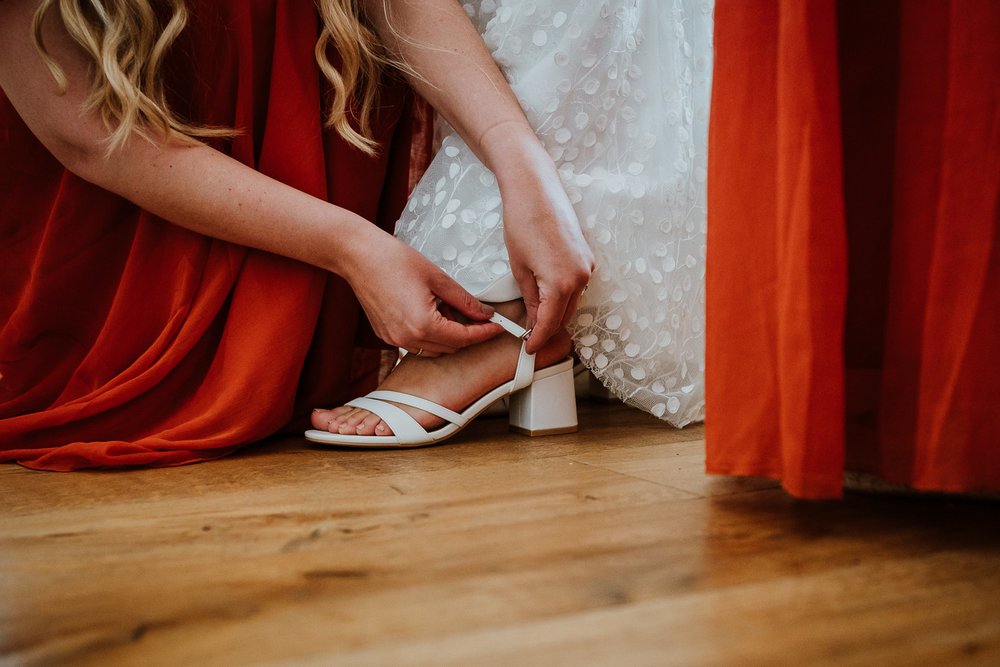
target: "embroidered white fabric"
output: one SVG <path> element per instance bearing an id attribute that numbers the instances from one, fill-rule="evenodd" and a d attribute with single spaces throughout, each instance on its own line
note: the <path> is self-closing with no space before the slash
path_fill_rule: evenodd
<path id="1" fill-rule="evenodd" d="M 706 150 L 712 56 L 712 0 L 477 0 L 462 3 L 518 97 L 528 117 L 555 162 L 598 263 L 571 327 L 576 350 L 583 363 L 618 397 L 678 427 L 704 418 L 704 288 L 706 245 Z M 504 240 L 503 210 L 496 179 L 453 131 L 445 127 L 440 151 L 415 189 L 395 233 L 432 260 L 475 295 L 489 294 L 513 284 Z"/>

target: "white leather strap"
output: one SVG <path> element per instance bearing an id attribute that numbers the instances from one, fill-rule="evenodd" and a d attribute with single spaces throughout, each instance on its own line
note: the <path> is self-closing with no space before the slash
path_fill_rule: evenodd
<path id="1" fill-rule="evenodd" d="M 410 444 L 420 444 L 433 442 L 427 431 L 408 414 L 397 406 L 365 396 L 350 401 L 345 405 L 366 410 L 380 417 L 390 428 L 401 443 Z"/>
<path id="2" fill-rule="evenodd" d="M 523 389 L 531 384 L 534 376 L 535 360 L 535 355 L 527 353 L 525 349 L 526 340 L 521 347 L 510 394 Z"/>
<path id="3" fill-rule="evenodd" d="M 404 393 L 384 390 L 370 392 L 367 397 L 384 401 L 390 401 L 419 409 L 460 426 L 464 426 L 468 420 L 458 413 L 423 398 Z"/>
<path id="4" fill-rule="evenodd" d="M 531 332 L 518 324 L 496 312 L 495 312 L 490 321 L 500 325 L 509 333 L 523 340 L 521 347 L 510 393 L 513 393 L 530 385 L 533 379 L 535 363 L 535 355 L 527 353 L 525 347 L 526 341 Z"/>
<path id="5" fill-rule="evenodd" d="M 491 322 L 498 324 L 504 328 L 510 334 L 518 338 L 524 339 L 531 331 L 521 326 L 497 312 L 494 312 L 493 316 L 490 319 Z"/>

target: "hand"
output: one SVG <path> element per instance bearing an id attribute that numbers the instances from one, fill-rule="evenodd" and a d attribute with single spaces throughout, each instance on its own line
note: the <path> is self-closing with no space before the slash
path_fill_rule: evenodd
<path id="1" fill-rule="evenodd" d="M 497 173 L 503 202 L 505 238 L 513 274 L 520 288 L 528 314 L 528 327 L 534 327 L 526 348 L 528 352 L 535 353 L 555 334 L 569 324 L 595 265 L 594 256 L 581 232 L 579 223 L 550 158 L 533 135 L 524 143 L 509 142 L 505 152 L 519 151 L 505 160 Z"/>
<path id="2" fill-rule="evenodd" d="M 385 343 L 430 357 L 454 352 L 458 349 L 490 339 L 503 331 L 500 326 L 486 321 L 493 315 L 493 309 L 480 302 L 440 269 L 418 252 L 397 239 L 372 226 L 367 238 L 356 244 L 350 270 L 341 272 L 356 294 L 376 333 Z M 473 321 L 465 324 L 449 318 L 442 312 L 450 309 Z"/>

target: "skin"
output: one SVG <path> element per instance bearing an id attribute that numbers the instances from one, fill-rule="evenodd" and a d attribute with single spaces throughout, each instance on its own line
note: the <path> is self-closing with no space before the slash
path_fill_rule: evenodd
<path id="1" fill-rule="evenodd" d="M 503 330 L 484 321 L 494 312 L 465 291 L 422 255 L 353 213 L 273 180 L 205 145 L 166 140 L 152 142 L 134 136 L 109 160 L 104 153 L 108 131 L 96 113 L 81 112 L 89 81 L 87 57 L 66 33 L 56 12 L 49 12 L 44 25 L 44 42 L 69 79 L 69 89 L 61 93 L 31 42 L 30 25 L 38 0 L 6 0 L 0 3 L 0 86 L 33 133 L 67 169 L 169 221 L 202 234 L 287 256 L 341 275 L 352 286 L 377 335 L 390 344 L 432 356 L 450 353 L 487 341 Z M 379 34 L 414 70 L 413 84 L 443 115 L 497 177 L 504 203 L 508 245 L 514 274 L 525 296 L 525 321 L 535 329 L 528 350 L 537 352 L 559 337 L 593 268 L 593 260 L 551 161 L 533 133 L 513 95 L 470 22 L 454 0 L 371 0 Z M 439 300 L 469 321 L 461 323 L 441 314 Z M 393 273 L 372 271 L 371 266 L 393 266 Z M 381 10 L 388 7 L 392 23 Z"/>

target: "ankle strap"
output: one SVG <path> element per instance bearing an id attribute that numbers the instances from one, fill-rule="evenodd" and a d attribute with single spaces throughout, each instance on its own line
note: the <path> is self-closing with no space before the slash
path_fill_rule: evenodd
<path id="1" fill-rule="evenodd" d="M 498 324 L 506 330 L 510 334 L 525 341 L 530 335 L 532 330 L 522 327 L 513 321 L 505 317 L 498 312 L 494 312 L 493 316 L 490 318 L 490 322 Z"/>
<path id="2" fill-rule="evenodd" d="M 526 329 L 507 318 L 495 312 L 490 321 L 498 324 L 512 335 L 522 340 L 521 347 L 510 393 L 514 393 L 530 385 L 533 379 L 535 363 L 535 355 L 527 353 L 525 347 L 526 342 L 531 333 L 531 329 Z"/>

